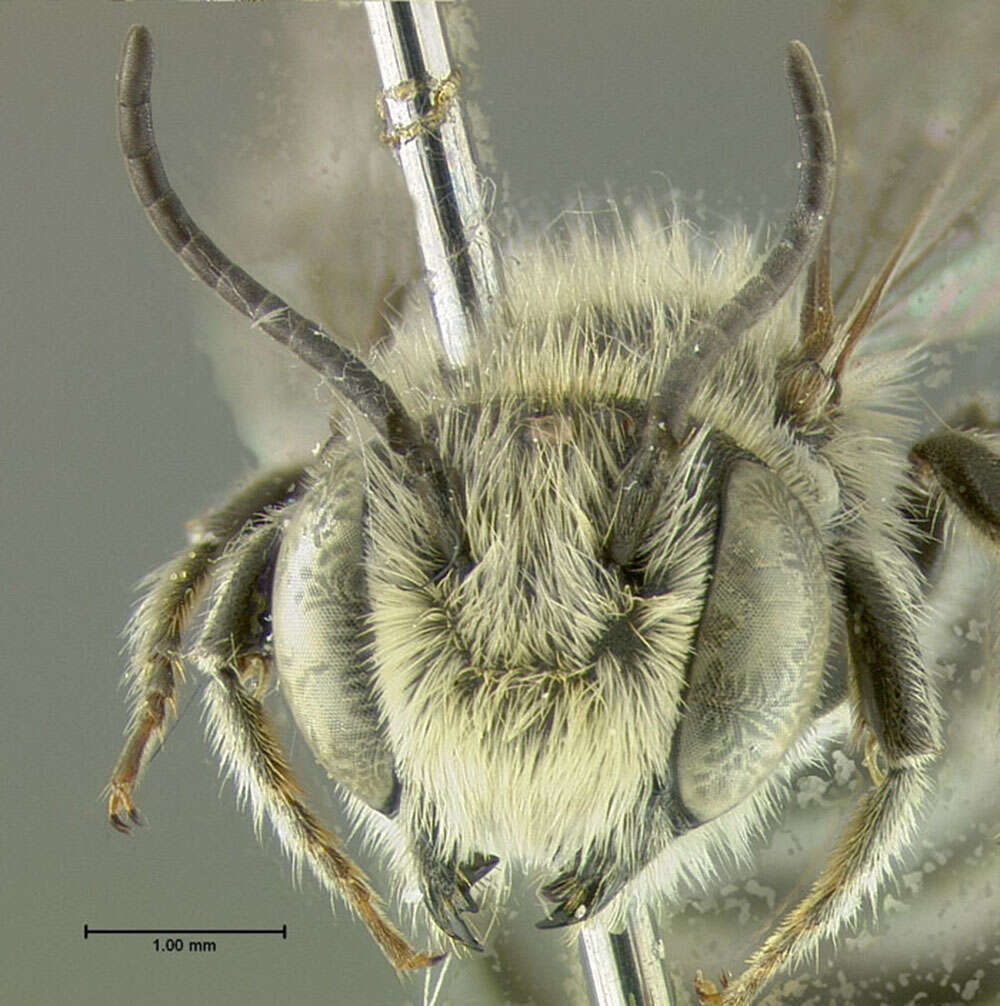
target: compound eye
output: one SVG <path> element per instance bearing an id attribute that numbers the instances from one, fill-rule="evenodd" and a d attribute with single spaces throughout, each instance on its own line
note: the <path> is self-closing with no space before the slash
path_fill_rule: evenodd
<path id="1" fill-rule="evenodd" d="M 676 789 L 688 812 L 699 821 L 710 821 L 735 805 L 771 774 L 804 725 L 817 698 L 830 639 L 832 611 L 830 579 L 818 533 L 807 512 L 775 473 L 755 461 L 739 460 L 731 466 L 724 489 L 713 576 L 689 668 L 683 717 L 674 749 Z"/>
<path id="2" fill-rule="evenodd" d="M 343 450 L 325 476 L 293 512 L 285 528 L 275 574 L 272 596 L 275 653 L 282 690 L 299 730 L 313 754 L 329 776 L 376 810 L 390 814 L 399 795 L 393 755 L 384 733 L 372 685 L 366 626 L 366 590 L 364 580 L 363 472 L 358 456 Z"/>

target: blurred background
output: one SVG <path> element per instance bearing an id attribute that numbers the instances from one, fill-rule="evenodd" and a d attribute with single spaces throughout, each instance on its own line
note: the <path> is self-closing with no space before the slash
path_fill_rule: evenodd
<path id="1" fill-rule="evenodd" d="M 1 286 L 5 320 L 3 517 L 5 680 L 0 750 L 6 805 L 0 824 L 4 897 L 0 951 L 0 999 L 14 1003 L 271 1003 L 419 1003 L 432 997 L 418 978 L 398 981 L 366 934 L 306 876 L 298 885 L 268 832 L 259 843 L 204 742 L 195 681 L 182 692 L 180 720 L 151 766 L 138 802 L 149 823 L 130 841 L 109 829 L 100 793 L 118 751 L 123 723 L 121 630 L 134 602 L 136 581 L 183 545 L 182 525 L 256 467 L 245 405 L 259 394 L 229 371 L 229 393 L 245 406 L 238 427 L 218 390 L 205 349 L 227 344 L 228 310 L 190 279 L 153 234 L 128 187 L 115 138 L 114 77 L 127 27 L 139 21 L 151 28 L 159 54 L 153 101 L 159 140 L 172 181 L 193 215 L 231 256 L 307 311 L 321 310 L 320 278 L 294 258 L 298 220 L 321 221 L 358 130 L 374 130 L 374 75 L 367 62 L 361 14 L 324 4 L 40 4 L 12 0 L 0 6 L 3 263 Z M 685 193 L 706 232 L 739 215 L 753 228 L 779 221 L 794 192 L 798 151 L 782 70 L 784 44 L 802 37 L 823 65 L 828 3 L 798 0 L 744 3 L 610 4 L 602 0 L 551 0 L 544 4 L 479 4 L 475 67 L 466 78 L 489 125 L 488 158 L 497 187 L 496 229 L 510 226 L 504 207 L 514 207 L 523 226 L 547 227 L 567 207 L 605 208 Z M 935 816 L 873 923 L 823 952 L 821 964 L 774 983 L 768 1003 L 933 1003 L 998 1002 L 997 720 L 987 661 L 996 608 L 977 594 L 978 572 L 949 613 L 934 653 L 953 715 L 953 755 L 943 771 Z M 814 875 L 864 777 L 840 748 L 797 784 L 790 809 L 756 865 L 697 895 L 663 924 L 664 948 L 681 1004 L 690 1002 L 694 968 L 737 970 L 785 905 Z M 481 960 L 451 962 L 437 993 L 439 1004 L 555 1004 L 580 1001 L 580 978 L 559 935 L 534 931 L 541 906 L 522 890 Z M 219 936 L 215 953 L 156 953 L 148 935 L 82 937 L 84 924 L 97 928 L 288 928 L 288 936 Z M 998 361 L 975 350 L 937 369 L 938 384 L 996 386 Z M 393 231 L 390 206 L 370 193 L 347 214 Z M 346 829 L 334 798 L 318 796 L 321 812 Z M 386 269 L 407 272 L 403 245 Z M 336 240 L 337 222 L 307 240 Z M 370 170 L 393 174 L 388 155 Z M 331 322 L 356 331 L 346 313 Z"/>

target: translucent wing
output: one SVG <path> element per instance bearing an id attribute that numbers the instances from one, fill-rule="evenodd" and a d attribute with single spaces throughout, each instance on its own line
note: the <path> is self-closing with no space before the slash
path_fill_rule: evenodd
<path id="1" fill-rule="evenodd" d="M 850 312 L 913 223 L 923 220 L 903 256 L 864 346 L 865 352 L 926 341 L 951 342 L 1000 329 L 1000 33 L 1000 11 L 993 0 L 866 2 L 850 0 L 832 5 L 828 60 L 830 89 L 841 149 L 841 162 L 834 222 L 834 247 L 842 252 L 834 287 L 840 315 Z"/>

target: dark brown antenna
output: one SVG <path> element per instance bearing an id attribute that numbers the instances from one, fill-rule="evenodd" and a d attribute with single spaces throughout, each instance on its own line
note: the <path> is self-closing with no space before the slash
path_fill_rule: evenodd
<path id="1" fill-rule="evenodd" d="M 228 258 L 192 219 L 169 183 L 156 143 L 150 104 L 151 81 L 154 58 L 151 34 L 144 26 L 132 26 L 125 41 L 117 87 L 119 139 L 133 189 L 155 230 L 189 270 L 258 328 L 287 347 L 315 370 L 386 437 L 391 448 L 402 455 L 427 454 L 415 424 L 407 415 L 395 392 L 372 372 L 356 355 L 337 343 L 331 334 L 293 309 Z"/>
<path id="2" fill-rule="evenodd" d="M 687 337 L 684 346 L 670 361 L 668 373 L 650 403 L 650 424 L 665 424 L 676 442 L 681 442 L 687 426 L 689 407 L 722 356 L 737 346 L 747 331 L 771 310 L 813 258 L 832 206 L 835 183 L 836 143 L 826 95 L 809 49 L 800 41 L 792 41 L 787 48 L 786 69 L 798 128 L 801 153 L 797 199 L 780 237 L 757 272 L 713 317 L 697 325 Z"/>
<path id="3" fill-rule="evenodd" d="M 798 130 L 801 152 L 797 198 L 780 237 L 757 272 L 711 318 L 694 326 L 677 353 L 670 358 L 665 379 L 652 395 L 639 446 L 622 474 L 618 508 L 608 544 L 609 558 L 622 565 L 629 563 L 656 502 L 655 473 L 664 455 L 677 449 L 689 427 L 689 408 L 723 355 L 737 347 L 749 329 L 770 311 L 814 257 L 832 207 L 835 183 L 836 143 L 826 95 L 809 49 L 800 41 L 792 41 L 787 48 L 786 68 Z"/>

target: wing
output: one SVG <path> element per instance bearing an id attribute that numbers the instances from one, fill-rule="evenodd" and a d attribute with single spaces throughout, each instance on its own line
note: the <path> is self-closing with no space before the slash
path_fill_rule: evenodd
<path id="1" fill-rule="evenodd" d="M 851 0 L 832 5 L 828 60 L 831 95 L 841 148 L 837 200 L 834 217 L 834 247 L 845 250 L 833 285 L 840 314 L 849 314 L 910 228 L 917 225 L 864 342 L 865 351 L 911 345 L 917 341 L 951 342 L 998 331 L 1000 324 L 1000 142 L 1000 12 L 992 0 L 865 2 Z"/>

